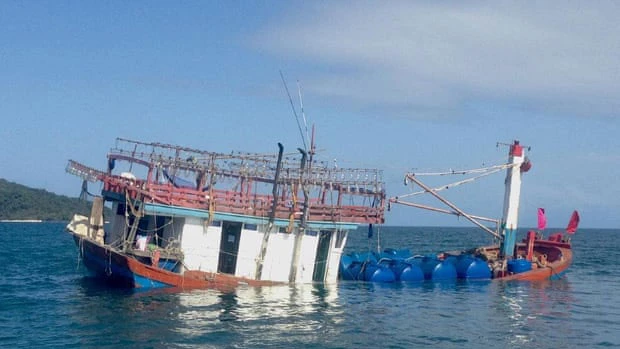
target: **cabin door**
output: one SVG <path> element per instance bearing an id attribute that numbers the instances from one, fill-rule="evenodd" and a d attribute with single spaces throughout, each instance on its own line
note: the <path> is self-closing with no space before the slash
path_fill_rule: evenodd
<path id="1" fill-rule="evenodd" d="M 239 243 L 242 226 L 242 223 L 232 222 L 223 222 L 222 227 L 220 249 L 218 267 L 218 272 L 234 275 L 236 270 L 237 256 L 239 248 Z"/>
<path id="2" fill-rule="evenodd" d="M 329 252 L 331 243 L 331 239 L 332 231 L 319 231 L 319 239 L 317 247 L 317 251 L 315 260 L 313 276 L 313 281 L 318 282 L 323 282 L 325 279 L 327 267 Z"/>

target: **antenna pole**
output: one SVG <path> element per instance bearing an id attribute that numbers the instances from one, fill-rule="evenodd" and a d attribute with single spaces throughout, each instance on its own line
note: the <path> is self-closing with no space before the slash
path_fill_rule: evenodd
<path id="1" fill-rule="evenodd" d="M 309 137 L 308 133 L 307 120 L 305 114 L 303 103 L 301 88 L 299 81 L 297 81 L 298 91 L 299 98 L 302 117 L 304 124 L 305 135 L 305 139 L 308 139 Z"/>
<path id="2" fill-rule="evenodd" d="M 280 69 L 280 75 L 286 91 L 294 115 L 296 120 L 301 137 L 304 148 L 304 150 L 307 150 L 306 140 L 305 139 L 299 119 L 299 118 L 296 112 L 290 93 L 283 75 L 282 71 Z"/>

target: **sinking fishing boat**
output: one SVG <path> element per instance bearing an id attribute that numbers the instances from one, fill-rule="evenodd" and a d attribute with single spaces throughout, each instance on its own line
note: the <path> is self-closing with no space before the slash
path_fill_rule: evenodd
<path id="1" fill-rule="evenodd" d="M 133 288 L 179 287 L 184 288 L 225 288 L 240 285 L 267 285 L 277 283 L 333 282 L 337 280 L 339 261 L 349 232 L 361 224 L 383 224 L 386 199 L 381 170 L 340 168 L 314 161 L 314 140 L 309 151 L 304 150 L 291 154 L 284 154 L 280 143 L 278 154 L 218 153 L 159 143 L 151 143 L 119 138 L 107 156 L 107 169 L 99 170 L 72 160 L 67 164 L 67 172 L 82 177 L 84 193 L 88 182 L 102 183 L 101 193 L 94 196 L 91 217 L 76 215 L 66 228 L 75 240 L 83 264 L 96 276 L 114 285 Z"/>
<path id="2" fill-rule="evenodd" d="M 413 183 L 419 186 L 422 190 L 397 197 L 389 198 L 389 204 L 396 204 L 464 217 L 494 237 L 495 243 L 488 246 L 479 247 L 463 251 L 450 251 L 424 256 L 414 256 L 407 250 L 397 250 L 389 249 L 382 252 L 350 253 L 341 257 L 340 274 L 342 279 L 381 282 L 433 280 L 438 281 L 461 279 L 541 280 L 561 278 L 571 264 L 573 256 L 569 234 L 575 234 L 579 221 L 579 215 L 575 210 L 565 231 L 554 233 L 545 238 L 542 234 L 546 224 L 546 220 L 543 209 L 539 209 L 539 220 L 538 231 L 529 231 L 521 243 L 516 241 L 521 183 L 521 176 L 531 168 L 531 164 L 525 155 L 526 148 L 517 141 L 509 145 L 508 163 L 479 169 L 426 174 L 406 173 L 405 184 Z M 438 193 L 442 190 L 466 183 L 506 169 L 504 205 L 502 219 L 494 219 L 468 214 Z M 474 177 L 432 189 L 418 178 L 423 175 L 465 175 L 474 173 Z M 408 196 L 430 194 L 448 207 L 439 208 L 404 200 Z M 490 222 L 495 224 L 495 229 L 490 228 L 481 222 Z"/>

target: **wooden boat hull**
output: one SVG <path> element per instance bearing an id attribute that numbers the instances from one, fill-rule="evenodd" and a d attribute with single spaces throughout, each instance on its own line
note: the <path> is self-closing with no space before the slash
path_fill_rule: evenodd
<path id="1" fill-rule="evenodd" d="M 536 242 L 534 248 L 535 252 L 549 256 L 553 256 L 554 260 L 531 270 L 526 272 L 512 274 L 499 278 L 501 280 L 517 280 L 532 281 L 549 280 L 547 279 L 556 280 L 562 278 L 565 273 L 572 263 L 573 254 L 569 244 L 557 244 L 546 241 L 540 240 Z"/>
<path id="2" fill-rule="evenodd" d="M 241 285 L 259 286 L 277 284 L 271 281 L 254 280 L 236 277 L 232 275 L 217 273 L 211 273 L 199 271 L 186 271 L 181 274 L 143 263 L 133 256 L 120 252 L 109 246 L 98 243 L 91 239 L 77 234 L 71 233 L 79 249 L 80 255 L 85 266 L 97 277 L 109 284 L 118 287 L 147 289 L 171 287 L 185 289 L 209 289 L 229 290 Z"/>
<path id="3" fill-rule="evenodd" d="M 559 279 L 563 276 L 572 263 L 573 256 L 571 246 L 569 243 L 545 240 L 535 240 L 533 250 L 535 259 L 540 261 L 537 263 L 532 263 L 532 269 L 526 271 L 513 273 L 504 271 L 502 272 L 494 272 L 493 278 L 495 279 L 508 281 L 513 280 L 536 281 L 540 280 Z M 494 260 L 496 258 L 488 256 L 498 255 L 500 251 L 500 246 L 488 246 L 477 249 L 486 259 Z M 526 257 L 527 252 L 527 247 L 526 243 L 518 243 L 516 246 L 516 256 L 521 259 Z M 544 262 L 540 262 L 541 256 L 544 256 Z"/>

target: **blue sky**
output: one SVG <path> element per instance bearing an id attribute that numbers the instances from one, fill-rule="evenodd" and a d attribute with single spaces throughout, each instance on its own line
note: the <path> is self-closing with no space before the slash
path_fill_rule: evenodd
<path id="1" fill-rule="evenodd" d="M 0 178 L 70 196 L 78 196 L 81 180 L 63 172 L 68 158 L 94 166 L 105 167 L 105 154 L 118 137 L 173 143 L 216 151 L 277 152 L 277 141 L 291 151 L 302 143 L 279 74 L 281 69 L 294 93 L 299 80 L 303 90 L 306 115 L 316 126 L 319 157 L 346 166 L 384 168 L 389 194 L 398 196 L 412 190 L 402 185 L 403 172 L 471 168 L 504 162 L 507 150 L 495 144 L 518 139 L 532 148 L 529 154 L 534 166 L 524 179 L 520 214 L 522 226 L 534 226 L 537 206 L 546 208 L 550 226 L 565 226 L 573 209 L 580 210 L 583 227 L 620 228 L 620 139 L 620 41 L 619 2 L 433 2 L 393 1 L 380 4 L 370 1 L 309 2 L 291 1 L 231 2 L 199 1 L 169 2 L 7 1 L 0 3 Z M 445 196 L 470 213 L 494 217 L 501 215 L 503 174 L 465 188 L 451 189 Z M 456 218 L 395 206 L 387 217 L 390 225 L 460 225 Z"/>

